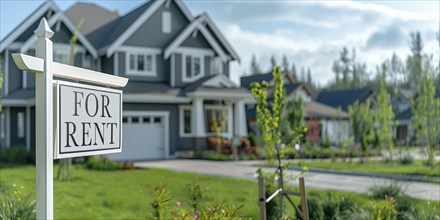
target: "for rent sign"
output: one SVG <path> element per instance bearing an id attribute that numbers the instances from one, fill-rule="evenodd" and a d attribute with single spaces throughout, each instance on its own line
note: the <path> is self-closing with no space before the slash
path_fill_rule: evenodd
<path id="1" fill-rule="evenodd" d="M 57 118 L 56 122 L 57 140 L 55 144 L 55 159 L 111 153 L 121 152 L 122 134 L 121 134 L 122 91 L 112 89 L 62 81 L 58 81 L 57 86 L 56 98 L 57 102 Z"/>

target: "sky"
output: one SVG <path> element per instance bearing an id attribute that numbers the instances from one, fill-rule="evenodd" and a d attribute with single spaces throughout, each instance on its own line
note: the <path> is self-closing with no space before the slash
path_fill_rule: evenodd
<path id="1" fill-rule="evenodd" d="M 310 68 L 314 80 L 323 86 L 333 78 L 332 67 L 333 61 L 338 58 L 339 53 L 344 46 L 356 49 L 356 59 L 367 64 L 367 68 L 372 77 L 375 72 L 376 66 L 395 52 L 400 58 L 405 59 L 410 52 L 409 45 L 409 33 L 413 31 L 420 31 L 424 42 L 424 52 L 434 54 L 434 58 L 438 61 L 439 53 L 439 44 L 435 38 L 440 29 L 440 1 L 324 1 L 262 0 L 184 0 L 187 7 L 194 16 L 204 12 L 209 14 L 241 57 L 241 62 L 231 62 L 231 77 L 234 81 L 239 82 L 239 76 L 249 75 L 251 57 L 254 53 L 260 65 L 264 71 L 270 71 L 270 58 L 273 54 L 280 65 L 283 54 L 287 55 L 290 64 L 295 63 L 297 70 Z M 0 39 L 2 39 L 41 4 L 43 0 L 0 0 Z M 110 10 L 116 9 L 123 15 L 143 3 L 145 1 L 133 0 L 118 1 L 108 0 L 82 0 L 88 2 L 93 2 Z M 62 0 L 53 0 L 64 11 L 76 1 Z"/>

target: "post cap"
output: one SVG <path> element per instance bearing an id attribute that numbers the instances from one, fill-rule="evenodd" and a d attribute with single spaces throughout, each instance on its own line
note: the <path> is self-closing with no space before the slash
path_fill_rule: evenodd
<path id="1" fill-rule="evenodd" d="M 50 38 L 52 37 L 54 33 L 50 28 L 45 18 L 43 17 L 40 22 L 38 27 L 37 28 L 34 32 L 37 38 Z"/>

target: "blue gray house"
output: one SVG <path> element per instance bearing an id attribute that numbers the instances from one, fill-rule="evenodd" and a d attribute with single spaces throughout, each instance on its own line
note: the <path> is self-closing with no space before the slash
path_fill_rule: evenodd
<path id="1" fill-rule="evenodd" d="M 230 80 L 229 63 L 241 61 L 238 54 L 210 17 L 205 13 L 194 17 L 181 1 L 160 0 L 146 2 L 123 16 L 91 3 L 76 3 L 64 12 L 59 9 L 53 1 L 47 1 L 0 42 L 0 55 L 3 59 L 2 70 L 4 77 L 2 100 L 3 110 L 0 114 L 0 152 L 9 147 L 24 146 L 29 150 L 35 150 L 35 74 L 18 70 L 10 55 L 18 52 L 35 55 L 34 44 L 36 38 L 32 35 L 41 18 L 45 17 L 55 34 L 51 39 L 54 43 L 54 61 L 66 63 L 69 56 L 69 40 L 74 33 L 78 34 L 77 50 L 73 65 L 129 78 L 129 84 L 124 88 L 123 105 L 123 153 L 110 155 L 111 159 L 122 160 L 162 159 L 176 156 L 181 152 L 206 148 L 206 137 L 214 135 L 213 121 L 217 119 L 221 135 L 228 138 L 235 136 L 247 136 L 247 130 L 245 114 L 245 104 L 254 100 L 249 91 Z M 75 27 L 83 19 L 84 23 L 78 32 Z"/>

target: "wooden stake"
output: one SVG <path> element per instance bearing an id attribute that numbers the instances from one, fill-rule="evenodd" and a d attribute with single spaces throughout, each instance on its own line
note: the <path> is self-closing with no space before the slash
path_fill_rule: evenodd
<path id="1" fill-rule="evenodd" d="M 308 209 L 306 193 L 305 188 L 304 179 L 305 178 L 301 177 L 299 179 L 299 185 L 301 197 L 301 205 L 303 217 L 304 220 L 309 220 L 309 216 Z"/>

